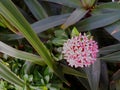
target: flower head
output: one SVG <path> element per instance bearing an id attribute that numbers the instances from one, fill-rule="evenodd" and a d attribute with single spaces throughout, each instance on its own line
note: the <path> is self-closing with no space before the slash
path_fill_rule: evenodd
<path id="1" fill-rule="evenodd" d="M 80 67 L 84 67 L 85 65 L 85 67 L 89 66 L 95 62 L 97 57 L 98 47 L 97 42 L 95 42 L 92 38 L 92 36 L 88 35 L 87 36 L 84 32 L 83 36 L 80 32 L 79 36 L 72 37 L 72 38 L 67 40 L 67 42 L 65 42 L 63 46 L 63 50 L 62 52 L 64 55 L 64 59 L 66 59 L 68 63 L 71 67 L 75 66 L 75 68 Z"/>

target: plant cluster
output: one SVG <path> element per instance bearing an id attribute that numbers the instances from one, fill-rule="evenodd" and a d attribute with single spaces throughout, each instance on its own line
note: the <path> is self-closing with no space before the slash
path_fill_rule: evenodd
<path id="1" fill-rule="evenodd" d="M 119 68 L 120 56 L 120 20 L 120 6 L 119 1 L 112 0 L 0 0 L 0 90 L 81 90 L 120 90 L 120 72 Z"/>

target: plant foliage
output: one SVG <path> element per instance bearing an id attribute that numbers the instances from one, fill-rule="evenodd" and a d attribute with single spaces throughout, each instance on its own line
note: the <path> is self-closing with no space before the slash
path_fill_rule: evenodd
<path id="1" fill-rule="evenodd" d="M 0 0 L 0 90 L 33 90 L 77 90 L 81 89 L 92 90 L 119 90 L 120 80 L 119 72 L 120 73 L 119 67 L 120 57 L 120 43 L 119 45 L 120 37 L 120 6 L 119 2 L 115 1 L 113 2 L 109 0 L 50 0 Z M 72 36 L 76 36 L 79 32 L 84 33 L 86 31 L 94 36 L 93 38 L 98 42 L 99 50 L 98 57 L 97 55 L 97 60 L 94 64 L 89 67 L 85 68 L 78 68 L 76 69 L 68 66 L 66 62 L 63 58 L 62 51 L 63 44 Z"/>

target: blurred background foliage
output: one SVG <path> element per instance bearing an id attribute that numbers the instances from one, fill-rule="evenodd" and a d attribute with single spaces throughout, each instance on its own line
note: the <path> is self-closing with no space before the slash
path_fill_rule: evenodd
<path id="1" fill-rule="evenodd" d="M 120 6 L 119 1 L 112 2 L 111 0 L 11 0 L 13 1 L 7 0 L 1 0 L 0 3 L 0 63 L 0 90 L 81 90 L 120 90 L 120 42 L 119 44 L 120 38 Z M 98 60 L 91 66 L 87 68 L 70 68 L 67 64 L 63 59 L 61 52 L 63 43 L 70 37 L 72 28 L 75 27 L 81 32 L 89 32 L 93 35 L 95 40 L 98 42 L 99 48 Z M 19 10 L 22 14 L 20 16 Z M 24 15 L 25 19 L 21 16 Z M 16 5 L 17 11 L 15 8 Z"/>

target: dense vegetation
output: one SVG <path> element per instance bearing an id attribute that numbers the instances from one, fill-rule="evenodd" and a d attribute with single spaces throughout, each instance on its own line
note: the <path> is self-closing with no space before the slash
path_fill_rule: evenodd
<path id="1" fill-rule="evenodd" d="M 120 90 L 120 69 L 119 71 L 120 65 L 120 43 L 119 45 L 120 37 L 120 6 L 119 1 L 101 0 L 0 0 L 0 90 Z M 87 67 L 70 67 L 64 58 L 62 51 L 63 51 L 63 44 L 69 39 L 78 34 L 78 32 L 83 34 L 84 33 L 89 33 L 98 44 L 99 50 L 96 61 L 91 65 Z"/>

